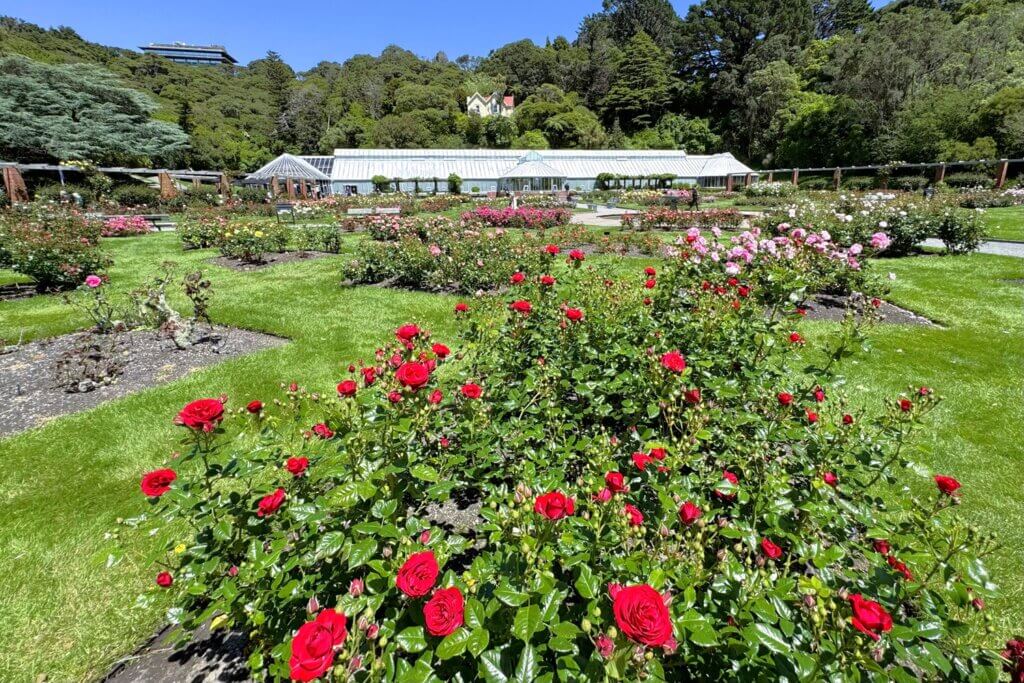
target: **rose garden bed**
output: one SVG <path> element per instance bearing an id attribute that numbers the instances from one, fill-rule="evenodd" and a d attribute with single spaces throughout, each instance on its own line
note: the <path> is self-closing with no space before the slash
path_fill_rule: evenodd
<path id="1" fill-rule="evenodd" d="M 133 331 L 122 334 L 127 361 L 122 374 L 114 383 L 81 393 L 68 393 L 57 385 L 54 368 L 59 357 L 73 347 L 82 335 L 74 334 L 24 344 L 0 356 L 0 437 L 39 426 L 54 418 L 90 409 L 110 400 L 178 379 L 195 370 L 250 353 L 278 346 L 287 342 L 284 338 L 242 329 L 218 327 L 219 342 L 204 341 L 185 349 L 177 349 L 170 340 L 162 339 L 152 331 Z"/>
<path id="2" fill-rule="evenodd" d="M 219 256 L 208 259 L 209 263 L 238 271 L 249 272 L 269 267 L 290 263 L 307 261 L 337 255 L 331 253 L 315 251 L 286 251 L 288 252 L 270 253 L 264 254 L 259 261 L 251 261 L 237 257 L 225 256 Z"/>

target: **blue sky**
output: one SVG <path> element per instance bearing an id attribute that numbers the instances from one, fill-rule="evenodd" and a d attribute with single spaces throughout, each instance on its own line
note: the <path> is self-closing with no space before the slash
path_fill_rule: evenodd
<path id="1" fill-rule="evenodd" d="M 583 16 L 601 9 L 601 0 L 512 0 L 508 2 L 439 2 L 435 0 L 291 0 L 234 2 L 221 0 L 114 0 L 103 2 L 76 0 L 3 0 L 0 12 L 46 27 L 70 26 L 86 39 L 101 44 L 134 49 L 151 42 L 179 41 L 222 44 L 243 64 L 274 49 L 292 66 L 302 71 L 322 60 L 342 61 L 357 53 L 377 53 L 389 44 L 397 44 L 425 57 L 442 50 L 452 59 L 462 54 L 484 55 L 491 49 L 518 39 L 531 38 L 542 45 L 545 38 L 564 35 L 572 40 Z M 671 0 L 681 16 L 692 3 L 687 0 Z"/>

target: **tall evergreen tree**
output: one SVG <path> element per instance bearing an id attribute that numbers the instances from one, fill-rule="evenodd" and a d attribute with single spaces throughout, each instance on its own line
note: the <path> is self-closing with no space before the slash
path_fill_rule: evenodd
<path id="1" fill-rule="evenodd" d="M 606 118 L 610 121 L 618 121 L 624 131 L 631 132 L 654 124 L 666 110 L 671 98 L 668 56 L 644 31 L 633 36 L 627 44 L 618 65 L 616 79 L 603 103 Z"/>

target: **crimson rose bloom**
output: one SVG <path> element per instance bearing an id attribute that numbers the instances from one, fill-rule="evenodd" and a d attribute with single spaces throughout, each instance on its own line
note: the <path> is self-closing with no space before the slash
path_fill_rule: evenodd
<path id="1" fill-rule="evenodd" d="M 854 594 L 849 597 L 853 612 L 851 623 L 856 629 L 867 635 L 876 641 L 880 639 L 879 632 L 889 632 L 892 628 L 892 618 L 880 604 L 874 601 L 866 599 L 861 594 Z"/>
<path id="2" fill-rule="evenodd" d="M 434 586 L 439 574 L 439 568 L 433 551 L 428 550 L 410 555 L 398 572 L 396 579 L 396 585 L 402 593 L 413 598 L 418 598 L 427 594 Z"/>
<path id="3" fill-rule="evenodd" d="M 260 413 L 264 407 L 262 402 L 258 400 L 254 400 L 247 404 L 246 409 L 249 413 L 254 414 Z"/>
<path id="4" fill-rule="evenodd" d="M 456 313 L 465 313 L 469 311 L 468 305 L 462 302 L 458 302 L 454 308 Z"/>
<path id="5" fill-rule="evenodd" d="M 290 674 L 292 680 L 307 682 L 323 676 L 334 664 L 334 648 L 343 644 L 347 637 L 347 620 L 344 614 L 339 614 L 333 609 L 327 609 L 320 612 L 313 621 L 305 623 L 297 632 L 291 643 Z"/>
<path id="6" fill-rule="evenodd" d="M 761 542 L 762 551 L 771 559 L 778 559 L 782 556 L 783 552 L 781 548 L 768 538 L 764 538 Z"/>
<path id="7" fill-rule="evenodd" d="M 688 403 L 694 405 L 700 403 L 702 398 L 701 395 L 701 391 L 698 387 L 684 391 L 684 400 Z"/>
<path id="8" fill-rule="evenodd" d="M 443 393 L 439 390 L 434 390 L 428 397 L 428 402 L 435 405 L 440 403 L 443 399 Z"/>
<path id="9" fill-rule="evenodd" d="M 702 515 L 702 509 L 695 504 L 687 500 L 679 509 L 679 516 L 681 521 L 685 526 L 689 526 L 696 522 Z"/>
<path id="10" fill-rule="evenodd" d="M 223 419 L 223 403 L 218 399 L 199 399 L 184 406 L 174 420 L 175 424 L 182 425 L 197 431 L 212 432 Z"/>
<path id="11" fill-rule="evenodd" d="M 278 488 L 272 493 L 265 496 L 258 501 L 258 506 L 257 517 L 266 517 L 276 512 L 282 505 L 286 497 L 286 491 L 282 488 Z"/>
<path id="12" fill-rule="evenodd" d="M 434 636 L 440 637 L 449 635 L 464 624 L 464 602 L 463 595 L 457 586 L 439 590 L 424 605 L 423 610 L 424 620 L 427 632 Z"/>
<path id="13" fill-rule="evenodd" d="M 157 574 L 156 580 L 156 584 L 160 587 L 165 588 L 169 588 L 173 583 L 173 577 L 168 571 L 163 571 Z"/>
<path id="14" fill-rule="evenodd" d="M 937 486 L 942 493 L 950 496 L 954 495 L 961 486 L 960 482 L 954 478 L 942 475 L 935 475 L 934 480 Z"/>
<path id="15" fill-rule="evenodd" d="M 738 485 L 738 477 L 726 469 L 722 474 L 723 479 L 734 485 Z M 732 500 L 737 495 L 733 492 L 727 493 L 719 490 L 715 490 L 715 494 L 718 498 L 726 500 Z"/>
<path id="16" fill-rule="evenodd" d="M 636 642 L 653 647 L 664 645 L 672 638 L 672 625 L 669 613 L 661 594 L 647 584 L 621 587 L 616 593 L 613 600 L 613 610 L 615 621 L 619 628 L 627 637 Z"/>
<path id="17" fill-rule="evenodd" d="M 853 416 L 849 414 L 844 414 L 842 417 L 842 421 L 844 425 L 848 425 L 853 424 L 854 420 Z"/>
<path id="18" fill-rule="evenodd" d="M 903 576 L 905 580 L 910 581 L 914 580 L 913 576 L 906 564 L 900 561 L 893 555 L 886 556 L 887 564 Z"/>
<path id="19" fill-rule="evenodd" d="M 396 338 L 404 342 L 408 342 L 420 335 L 422 331 L 416 324 L 406 324 L 399 327 L 395 332 Z"/>
<path id="20" fill-rule="evenodd" d="M 877 539 L 873 541 L 873 547 L 875 551 L 883 555 L 887 555 L 891 552 L 891 547 L 888 541 L 881 539 Z"/>
<path id="21" fill-rule="evenodd" d="M 643 524 L 644 518 L 642 512 L 634 506 L 630 504 L 626 504 L 624 507 L 624 513 L 628 516 L 630 526 L 639 526 Z"/>
<path id="22" fill-rule="evenodd" d="M 523 300 L 516 300 L 511 305 L 511 309 L 515 311 L 524 315 L 529 314 L 532 310 L 532 306 L 529 301 Z"/>
<path id="23" fill-rule="evenodd" d="M 836 474 L 832 472 L 826 472 L 822 474 L 822 479 L 824 483 L 831 487 L 835 488 L 838 483 L 838 478 Z"/>
<path id="24" fill-rule="evenodd" d="M 1024 638 L 1019 637 L 1006 641 L 1006 648 L 1001 654 L 1004 659 L 1008 660 L 1008 663 L 1004 664 L 1004 671 L 1010 674 L 1011 683 L 1024 683 Z"/>
<path id="25" fill-rule="evenodd" d="M 337 385 L 337 391 L 340 396 L 345 397 L 351 397 L 356 394 L 358 387 L 357 383 L 353 380 L 344 380 Z"/>
<path id="26" fill-rule="evenodd" d="M 585 260 L 585 256 L 584 252 L 578 249 L 574 249 L 569 252 L 568 257 L 568 261 L 577 263 L 581 262 Z"/>
<path id="27" fill-rule="evenodd" d="M 583 319 L 584 315 L 582 310 L 575 308 L 567 308 L 565 311 L 566 318 L 571 321 L 575 322 Z"/>
<path id="28" fill-rule="evenodd" d="M 661 356 L 661 365 L 672 372 L 679 373 L 683 372 L 686 368 L 686 363 L 685 359 L 678 350 L 674 351 L 668 352 Z"/>
<path id="29" fill-rule="evenodd" d="M 653 277 L 656 275 L 656 271 L 654 267 L 650 266 L 646 267 L 644 271 L 645 275 L 650 276 L 648 277 Z"/>
<path id="30" fill-rule="evenodd" d="M 324 423 L 319 423 L 313 426 L 312 430 L 314 434 L 322 439 L 330 439 L 334 436 L 334 432 Z"/>
<path id="31" fill-rule="evenodd" d="M 545 248 L 546 253 L 552 255 L 556 255 L 560 253 L 560 249 L 557 245 L 553 244 L 548 244 Z"/>
<path id="32" fill-rule="evenodd" d="M 372 367 L 365 367 L 360 370 L 363 376 L 364 385 L 368 387 L 374 384 L 376 379 L 376 368 L 371 366 Z"/>
<path id="33" fill-rule="evenodd" d="M 634 452 L 631 457 L 633 462 L 638 469 L 644 471 L 647 465 L 655 459 L 648 454 L 641 452 Z"/>
<path id="34" fill-rule="evenodd" d="M 652 278 L 646 280 L 644 286 L 647 289 L 651 289 L 655 288 L 656 284 L 656 280 Z"/>
<path id="35" fill-rule="evenodd" d="M 777 396 L 778 401 L 780 405 L 787 406 L 791 405 L 793 403 L 794 397 L 791 393 L 785 392 L 780 392 Z"/>
<path id="36" fill-rule="evenodd" d="M 556 283 L 556 279 L 550 275 L 542 275 L 539 280 L 541 285 L 548 286 L 552 286 Z"/>
<path id="37" fill-rule="evenodd" d="M 169 490 L 170 486 L 177 477 L 176 473 L 170 469 L 158 469 L 144 475 L 141 481 L 141 490 L 146 496 L 155 497 L 160 497 Z"/>
<path id="38" fill-rule="evenodd" d="M 482 387 L 474 383 L 466 383 L 461 388 L 461 392 L 463 396 L 469 399 L 479 399 L 482 395 Z"/>
<path id="39" fill-rule="evenodd" d="M 444 359 L 451 353 L 450 348 L 443 344 L 437 343 L 432 346 L 433 353 L 440 359 Z"/>
<path id="40" fill-rule="evenodd" d="M 624 492 L 626 489 L 624 482 L 624 476 L 619 472 L 615 471 L 611 471 L 605 474 L 605 482 L 609 490 L 614 493 Z"/>
<path id="41" fill-rule="evenodd" d="M 522 283 L 525 279 L 525 275 L 521 272 L 516 271 L 510 278 L 510 284 L 518 284 Z"/>
<path id="42" fill-rule="evenodd" d="M 904 412 L 909 412 L 913 406 L 912 402 L 908 399 L 904 398 L 899 400 L 898 404 L 901 411 Z"/>
<path id="43" fill-rule="evenodd" d="M 575 508 L 574 500 L 558 491 L 553 491 L 541 495 L 536 498 L 534 508 L 535 512 L 551 520 L 557 520 L 574 514 Z"/>
<path id="44" fill-rule="evenodd" d="M 285 466 L 288 472 L 297 477 L 303 474 L 306 470 L 308 468 L 309 462 L 308 458 L 304 457 L 293 457 L 287 459 Z"/>
<path id="45" fill-rule="evenodd" d="M 794 332 L 789 335 L 789 340 L 792 344 L 801 345 L 805 343 L 804 339 L 798 332 Z"/>
<path id="46" fill-rule="evenodd" d="M 423 386 L 429 381 L 430 376 L 430 372 L 426 364 L 413 361 L 402 364 L 396 372 L 396 378 L 402 385 L 415 390 Z"/>

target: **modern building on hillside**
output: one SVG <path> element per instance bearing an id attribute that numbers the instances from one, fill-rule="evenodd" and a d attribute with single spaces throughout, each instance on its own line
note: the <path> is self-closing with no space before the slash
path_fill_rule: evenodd
<path id="1" fill-rule="evenodd" d="M 511 117 L 514 112 L 515 106 L 514 96 L 502 96 L 497 91 L 490 95 L 484 96 L 477 92 L 467 97 L 467 113 L 476 113 L 482 117 L 495 116 Z"/>
<path id="2" fill-rule="evenodd" d="M 433 191 L 435 178 L 440 192 L 448 191 L 447 179 L 451 173 L 461 177 L 463 192 L 546 191 L 565 188 L 583 192 L 594 188 L 599 176 L 606 174 L 617 176 L 626 187 L 651 185 L 654 179 L 663 184 L 670 182 L 698 184 L 703 187 L 725 187 L 757 176 L 755 172 L 728 153 L 705 155 L 689 155 L 682 151 L 642 150 L 546 150 L 458 149 L 336 149 L 333 156 L 301 156 L 302 160 L 330 178 L 330 191 L 335 194 L 366 194 L 374 191 L 373 178 L 385 178 L 403 191 Z"/>
<path id="3" fill-rule="evenodd" d="M 223 46 L 215 45 L 202 46 L 176 42 L 167 44 L 152 44 L 140 47 L 144 53 L 157 55 L 181 64 L 201 65 L 236 64 L 236 60 L 228 54 Z"/>

